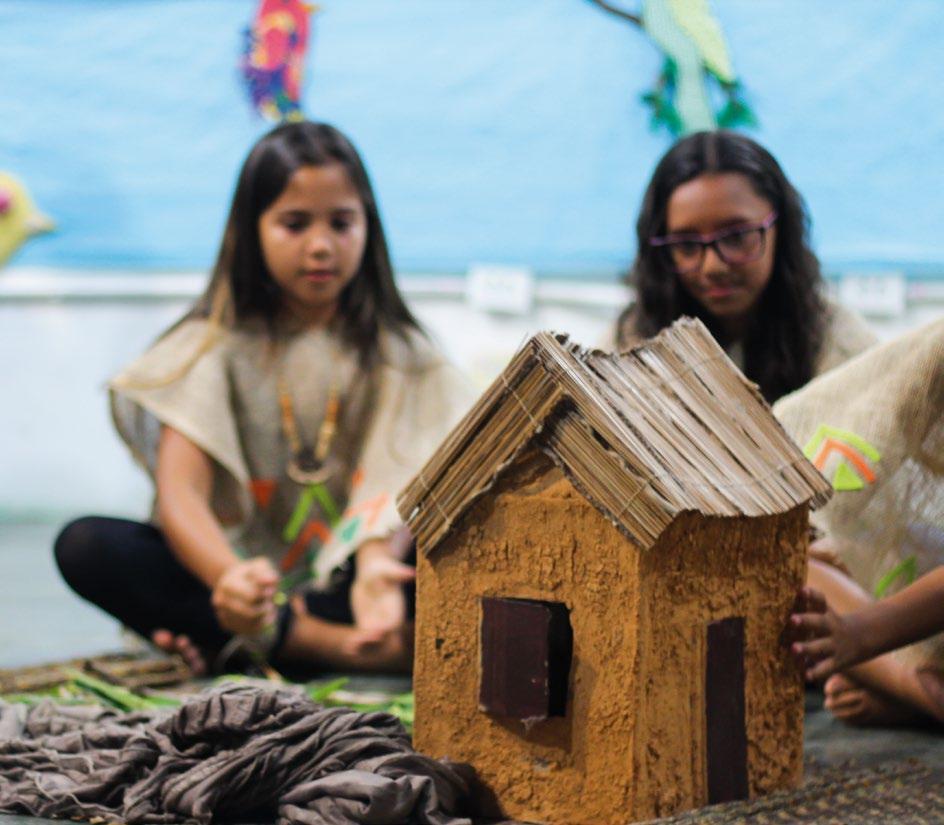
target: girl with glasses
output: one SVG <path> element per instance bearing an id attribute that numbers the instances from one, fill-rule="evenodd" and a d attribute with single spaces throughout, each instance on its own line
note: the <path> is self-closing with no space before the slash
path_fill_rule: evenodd
<path id="1" fill-rule="evenodd" d="M 764 397 L 770 402 L 806 384 L 812 377 L 841 363 L 876 341 L 862 319 L 825 298 L 819 263 L 809 246 L 808 219 L 802 200 L 770 153 L 747 137 L 731 132 L 700 132 L 680 140 L 659 162 L 644 196 L 637 224 L 638 253 L 628 277 L 636 292 L 636 302 L 622 311 L 608 344 L 622 350 L 642 339 L 653 335 L 684 314 L 701 318 L 745 374 L 759 385 Z"/>

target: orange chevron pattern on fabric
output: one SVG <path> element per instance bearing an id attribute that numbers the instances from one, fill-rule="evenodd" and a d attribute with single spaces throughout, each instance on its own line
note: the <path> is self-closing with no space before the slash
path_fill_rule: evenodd
<path id="1" fill-rule="evenodd" d="M 829 458 L 834 451 L 843 454 L 861 475 L 864 481 L 868 483 L 873 483 L 875 479 L 875 474 L 862 456 L 848 445 L 834 438 L 827 438 L 822 444 L 813 461 L 814 466 L 823 471 Z"/>
<path id="2" fill-rule="evenodd" d="M 827 477 L 837 491 L 850 491 L 861 490 L 867 485 L 875 483 L 877 477 L 874 466 L 880 459 L 880 454 L 876 448 L 856 434 L 826 425 L 820 425 L 804 449 L 804 454 L 823 475 Z"/>

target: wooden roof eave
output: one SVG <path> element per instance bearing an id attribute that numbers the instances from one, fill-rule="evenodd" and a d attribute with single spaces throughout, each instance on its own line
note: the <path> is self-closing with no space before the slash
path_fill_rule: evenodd
<path id="1" fill-rule="evenodd" d="M 414 478 L 398 498 L 398 510 L 408 524 L 421 552 L 431 552 L 475 501 L 492 487 L 503 470 L 509 465 L 543 428 L 552 411 L 564 398 L 561 389 L 550 381 L 546 370 L 532 357 L 523 359 L 500 376 L 440 450 Z M 490 436 L 487 442 L 475 437 L 488 425 Z"/>

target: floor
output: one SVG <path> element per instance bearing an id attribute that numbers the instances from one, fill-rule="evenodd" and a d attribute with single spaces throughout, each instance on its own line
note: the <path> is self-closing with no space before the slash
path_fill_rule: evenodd
<path id="1" fill-rule="evenodd" d="M 873 767 L 912 758 L 944 768 L 944 728 L 934 727 L 898 729 L 856 729 L 839 722 L 822 708 L 822 693 L 810 689 L 806 696 L 806 712 L 804 734 L 806 761 L 825 766 L 852 764 L 864 767 Z"/>
<path id="2" fill-rule="evenodd" d="M 0 669 L 82 656 L 117 649 L 121 643 L 117 624 L 104 613 L 75 596 L 61 580 L 52 557 L 52 546 L 60 525 L 40 522 L 0 522 Z"/>
<path id="3" fill-rule="evenodd" d="M 21 666 L 116 650 L 122 643 L 116 623 L 97 609 L 82 601 L 68 590 L 58 576 L 50 551 L 59 525 L 44 523 L 0 523 L 0 668 Z M 939 730 L 856 730 L 840 724 L 821 708 L 822 696 L 811 690 L 807 695 L 805 737 L 807 758 L 824 767 L 849 763 L 867 767 L 914 757 L 938 766 L 944 766 L 944 734 Z M 29 818 L 0 815 L 0 825 L 19 825 Z M 40 820 L 30 819 L 28 825 L 42 825 Z"/>

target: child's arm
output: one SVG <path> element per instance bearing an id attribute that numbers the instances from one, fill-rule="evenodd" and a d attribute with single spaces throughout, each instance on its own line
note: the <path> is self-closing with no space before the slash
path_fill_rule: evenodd
<path id="1" fill-rule="evenodd" d="M 207 455 L 183 435 L 169 427 L 163 427 L 159 444 L 156 475 L 158 515 L 167 540 L 180 562 L 212 591 L 212 603 L 222 627 L 234 633 L 249 634 L 258 633 L 274 620 L 275 609 L 272 601 L 278 581 L 277 573 L 266 558 L 242 560 L 234 553 L 210 507 L 213 478 L 212 464 Z"/>
<path id="2" fill-rule="evenodd" d="M 944 567 L 939 567 L 896 594 L 853 613 L 839 615 L 829 607 L 823 594 L 807 586 L 801 591 L 802 611 L 791 616 L 790 623 L 796 632 L 811 634 L 813 641 L 793 642 L 791 649 L 798 660 L 806 666 L 806 677 L 811 680 L 818 680 L 879 655 L 922 639 L 944 629 Z"/>

